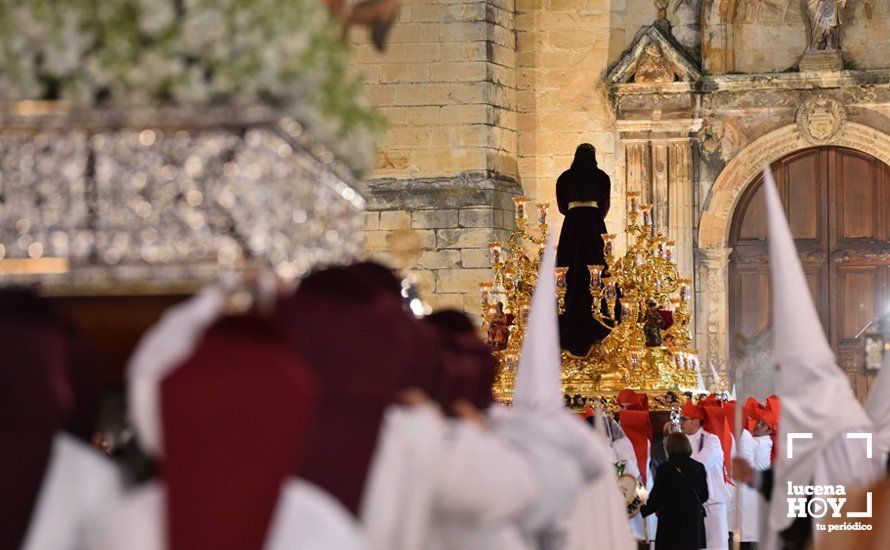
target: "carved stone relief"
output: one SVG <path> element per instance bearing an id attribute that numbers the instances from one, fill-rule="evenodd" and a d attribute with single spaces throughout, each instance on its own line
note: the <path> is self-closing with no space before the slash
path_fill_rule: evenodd
<path id="1" fill-rule="evenodd" d="M 742 133 L 735 121 L 730 119 L 709 118 L 704 121 L 701 129 L 697 135 L 701 151 L 708 157 L 719 156 L 725 160 L 730 158 L 741 149 L 743 142 Z"/>
<path id="2" fill-rule="evenodd" d="M 676 81 L 676 75 L 673 68 L 664 55 L 660 46 L 657 42 L 652 42 L 646 46 L 639 61 L 637 69 L 634 76 L 634 81 L 640 83 L 664 83 Z"/>
<path id="3" fill-rule="evenodd" d="M 631 82 L 651 84 L 661 84 L 679 81 L 697 81 L 703 76 L 696 62 L 690 58 L 688 54 L 672 35 L 670 23 L 665 20 L 659 20 L 651 25 L 641 28 L 637 33 L 631 45 L 621 56 L 619 60 L 606 75 L 606 81 L 613 83 L 626 83 Z"/>
<path id="4" fill-rule="evenodd" d="M 833 98 L 822 96 L 815 96 L 805 99 L 798 109 L 796 115 L 796 120 L 799 130 L 805 139 L 811 143 L 818 145 L 829 143 L 841 132 L 846 121 L 846 112 L 844 107 L 840 102 Z"/>

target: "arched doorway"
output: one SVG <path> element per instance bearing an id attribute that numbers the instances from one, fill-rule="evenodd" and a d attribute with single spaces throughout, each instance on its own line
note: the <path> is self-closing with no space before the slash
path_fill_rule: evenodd
<path id="1" fill-rule="evenodd" d="M 855 338 L 863 327 L 890 306 L 890 166 L 869 155 L 852 149 L 831 146 L 806 149 L 792 153 L 771 165 L 805 272 L 824 328 L 841 364 L 849 375 L 859 398 L 866 396 L 871 377 L 861 367 L 860 342 Z M 745 189 L 734 212 L 729 238 L 731 250 L 729 277 L 729 333 L 737 340 L 752 342 L 764 337 L 770 322 L 769 271 L 762 175 Z"/>

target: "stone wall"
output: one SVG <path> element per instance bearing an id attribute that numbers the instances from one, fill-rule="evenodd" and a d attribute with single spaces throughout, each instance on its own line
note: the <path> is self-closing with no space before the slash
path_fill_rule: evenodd
<path id="1" fill-rule="evenodd" d="M 472 314 L 480 314 L 479 283 L 491 279 L 488 244 L 492 241 L 506 239 L 513 228 L 513 196 L 519 194 L 518 185 L 514 181 L 469 174 L 456 178 L 428 178 L 412 180 L 409 186 L 399 179 L 379 179 L 371 182 L 372 197 L 366 213 L 366 249 L 371 257 L 393 265 L 403 263 L 419 280 L 419 289 L 427 302 L 436 309 L 447 307 L 462 309 Z M 417 249 L 402 258 L 392 251 L 406 243 Z"/>
<path id="2" fill-rule="evenodd" d="M 369 100 L 386 118 L 388 128 L 375 168 L 374 178 L 401 178 L 453 176 L 468 171 L 495 173 L 516 178 L 517 174 L 516 154 L 517 150 L 515 106 L 515 38 L 513 26 L 514 0 L 441 1 L 421 0 L 403 0 L 398 23 L 393 28 L 386 52 L 379 54 L 370 43 L 366 29 L 354 29 L 351 35 L 355 48 L 353 67 L 364 76 Z"/>
<path id="3" fill-rule="evenodd" d="M 803 3 L 796 0 L 738 0 L 734 31 L 734 53 L 735 61 L 734 72 L 750 73 L 765 72 L 781 72 L 796 65 L 807 46 L 807 34 L 806 13 Z"/>
<path id="4" fill-rule="evenodd" d="M 611 60 L 616 59 L 625 46 L 624 24 L 625 0 L 516 0 L 518 141 L 519 145 L 519 171 L 523 188 L 533 200 L 550 202 L 555 214 L 555 181 L 559 174 L 569 167 L 575 147 L 581 142 L 591 142 L 596 148 L 600 165 L 610 176 L 615 174 L 622 160 L 616 153 L 616 137 L 613 130 L 614 119 L 601 77 Z M 624 191 L 620 178 L 613 178 L 612 195 L 614 205 L 624 205 Z M 623 224 L 624 208 L 617 206 L 611 210 L 607 223 L 611 228 Z M 562 216 L 552 215 L 551 219 L 559 223 Z"/>
<path id="5" fill-rule="evenodd" d="M 385 53 L 375 52 L 364 29 L 354 29 L 351 36 L 355 46 L 354 69 L 364 75 L 371 103 L 380 108 L 388 127 L 370 182 L 371 195 L 366 220 L 366 250 L 371 257 L 411 270 L 419 279 L 422 295 L 433 307 L 457 307 L 476 314 L 480 309 L 478 283 L 489 278 L 488 242 L 503 238 L 512 221 L 512 196 L 520 193 L 517 157 L 515 0 L 403 0 L 399 19 Z M 392 251 L 406 246 L 420 247 L 415 255 Z"/>
<path id="6" fill-rule="evenodd" d="M 890 52 L 890 3 L 885 0 L 864 0 L 857 2 L 849 2 L 846 12 L 848 18 L 842 36 L 842 43 L 845 56 L 859 68 L 868 69 L 887 68 Z"/>

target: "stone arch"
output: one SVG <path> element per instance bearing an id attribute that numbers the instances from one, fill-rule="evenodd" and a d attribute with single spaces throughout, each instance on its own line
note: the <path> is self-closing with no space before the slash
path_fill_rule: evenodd
<path id="1" fill-rule="evenodd" d="M 750 144 L 731 160 L 716 179 L 709 193 L 700 221 L 698 237 L 698 249 L 726 248 L 732 217 L 741 194 L 764 166 L 793 152 L 815 146 L 803 137 L 795 124 L 790 124 L 761 136 Z M 890 135 L 866 125 L 848 122 L 841 133 L 829 143 L 823 144 L 841 146 L 867 153 L 890 165 Z"/>

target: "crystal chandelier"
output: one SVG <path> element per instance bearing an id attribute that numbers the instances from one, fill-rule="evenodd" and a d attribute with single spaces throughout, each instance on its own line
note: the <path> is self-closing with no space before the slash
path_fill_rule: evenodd
<path id="1" fill-rule="evenodd" d="M 296 279 L 317 265 L 350 261 L 361 253 L 363 199 L 360 185 L 332 154 L 306 136 L 299 124 L 263 107 L 237 109 L 221 108 L 198 112 L 173 109 L 145 109 L 70 111 L 61 103 L 20 102 L 0 114 L 0 279 L 4 283 L 38 283 L 46 287 L 89 292 L 123 288 L 139 293 L 155 288 L 192 289 L 216 278 L 219 271 L 258 262 L 269 264 L 285 279 Z"/>

